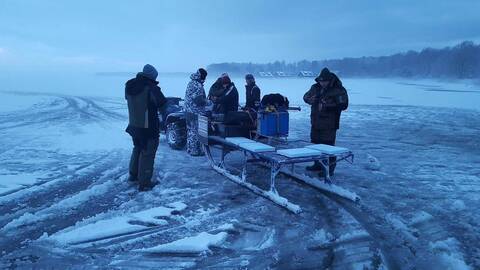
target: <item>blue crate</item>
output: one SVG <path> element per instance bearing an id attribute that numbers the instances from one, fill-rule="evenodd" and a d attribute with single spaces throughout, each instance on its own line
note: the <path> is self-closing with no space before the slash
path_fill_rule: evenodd
<path id="1" fill-rule="evenodd" d="M 288 136 L 289 126 L 289 116 L 288 112 L 258 112 L 257 133 L 263 136 L 275 136 L 284 137 Z"/>

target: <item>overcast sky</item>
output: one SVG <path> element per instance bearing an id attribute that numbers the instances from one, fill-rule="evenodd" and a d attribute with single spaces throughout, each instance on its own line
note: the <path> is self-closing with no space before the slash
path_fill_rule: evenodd
<path id="1" fill-rule="evenodd" d="M 88 0 L 76 1 L 54 0 L 0 0 L 0 70 L 53 70 L 64 69 L 94 71 L 125 71 L 136 70 L 146 62 L 154 64 L 160 71 L 187 71 L 216 62 L 265 62 L 277 60 L 291 61 L 349 57 L 387 55 L 406 50 L 450 46 L 465 40 L 480 41 L 480 0 L 445 1 L 441 0 L 367 1 L 316 1 L 254 0 L 222 1 L 218 0 L 124 1 L 104 1 Z"/>

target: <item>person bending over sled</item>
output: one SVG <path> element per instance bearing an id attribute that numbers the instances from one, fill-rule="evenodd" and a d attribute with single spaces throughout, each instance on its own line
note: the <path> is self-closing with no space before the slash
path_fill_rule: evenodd
<path id="1" fill-rule="evenodd" d="M 315 79 L 316 83 L 312 85 L 309 91 L 303 97 L 304 101 L 311 106 L 311 142 L 317 144 L 325 144 L 334 146 L 336 139 L 336 132 L 339 128 L 340 117 L 342 111 L 347 109 L 348 105 L 348 95 L 339 78 L 333 73 L 328 70 L 328 68 L 323 68 L 319 76 Z M 326 173 L 318 160 L 313 165 L 306 168 L 310 171 L 319 171 L 322 178 Z M 329 161 L 330 162 L 329 173 L 333 177 L 336 164 L 336 158 L 332 157 Z"/>
<path id="2" fill-rule="evenodd" d="M 221 88 L 221 95 L 215 98 L 214 102 L 215 106 L 214 113 L 224 114 L 225 115 L 230 112 L 234 112 L 238 111 L 239 101 L 239 96 L 238 91 L 234 84 L 227 73 L 223 73 L 220 78 Z"/>
<path id="3" fill-rule="evenodd" d="M 137 74 L 136 77 L 126 82 L 125 91 L 125 99 L 127 100 L 129 116 L 129 123 L 126 132 L 131 135 L 134 147 L 132 153 L 129 166 L 129 181 L 134 182 L 138 182 L 140 191 L 144 191 L 152 189 L 154 185 L 151 180 L 153 173 L 154 160 L 159 143 L 159 125 L 158 112 L 167 102 L 156 80 L 158 73 L 153 66 L 148 64 L 144 66 L 143 71 Z"/>

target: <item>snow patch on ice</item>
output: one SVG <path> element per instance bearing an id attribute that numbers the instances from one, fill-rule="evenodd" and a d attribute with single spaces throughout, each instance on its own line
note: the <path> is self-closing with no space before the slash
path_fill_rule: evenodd
<path id="1" fill-rule="evenodd" d="M 9 171 L 4 169 L 0 169 L 0 195 L 30 186 L 36 183 L 41 180 L 49 174 L 46 172 L 24 172 L 18 173 Z"/>
<path id="2" fill-rule="evenodd" d="M 154 247 L 135 250 L 140 252 L 155 253 L 202 253 L 208 251 L 210 247 L 215 246 L 220 246 L 226 240 L 227 236 L 227 232 L 222 232 L 215 234 L 211 234 L 206 232 L 202 232 L 195 236 L 183 238 L 169 243 L 163 244 Z"/>
<path id="3" fill-rule="evenodd" d="M 1 229 L 4 230 L 10 230 L 17 229 L 17 228 L 31 224 L 34 224 L 45 219 L 49 217 L 51 215 L 41 216 L 27 212 L 18 218 L 13 220 L 7 224 Z"/>
<path id="4" fill-rule="evenodd" d="M 134 213 L 127 213 L 123 216 L 119 216 L 103 220 L 101 220 L 82 226 L 76 226 L 72 229 L 69 229 L 56 233 L 49 238 L 63 244 L 68 244 L 81 242 L 98 239 L 134 232 L 148 228 L 148 226 L 157 226 L 169 224 L 168 222 L 160 217 L 169 217 L 175 211 L 180 211 L 186 208 L 186 204 L 179 202 L 168 205 L 173 208 L 161 206 Z"/>
<path id="5" fill-rule="evenodd" d="M 378 159 L 379 158 L 377 158 L 370 154 L 367 154 L 367 156 L 365 166 L 368 170 L 377 171 L 381 169 L 381 165 Z"/>
<path id="6" fill-rule="evenodd" d="M 327 232 L 323 229 L 321 229 L 315 231 L 312 236 L 312 240 L 313 240 L 319 244 L 321 245 L 330 242 L 334 239 L 334 237 L 331 233 Z"/>
<path id="7" fill-rule="evenodd" d="M 366 231 L 362 230 L 352 230 L 354 231 L 347 232 L 347 233 L 340 236 L 336 241 L 346 241 L 358 238 L 367 237 L 369 237 L 369 235 Z"/>
<path id="8" fill-rule="evenodd" d="M 134 225 L 129 223 L 129 217 L 118 217 L 106 220 L 101 220 L 89 225 L 83 227 L 77 228 L 71 231 L 67 232 L 60 232 L 53 235 L 48 238 L 62 244 L 69 244 L 104 238 L 110 236 L 118 235 L 132 232 L 140 230 L 146 227 L 139 225 Z"/>
<path id="9" fill-rule="evenodd" d="M 472 269 L 464 262 L 463 254 L 459 251 L 459 244 L 457 240 L 453 238 L 449 238 L 442 241 L 438 241 L 430 243 L 430 247 L 435 255 L 437 260 L 435 263 L 438 269 L 459 270 L 468 270 Z"/>
<path id="10" fill-rule="evenodd" d="M 427 221 L 433 218 L 433 216 L 428 213 L 424 211 L 421 211 L 417 213 L 416 214 L 411 220 L 410 225 L 413 225 Z"/>
<path id="11" fill-rule="evenodd" d="M 235 229 L 235 228 L 234 224 L 230 223 L 226 223 L 222 225 L 217 228 L 217 230 L 230 231 Z"/>
<path id="12" fill-rule="evenodd" d="M 239 266 L 243 267 L 247 267 L 250 263 L 251 262 L 247 259 L 242 259 Z"/>
<path id="13" fill-rule="evenodd" d="M 175 202 L 167 204 L 167 206 L 173 208 L 178 211 L 184 211 L 182 210 L 186 209 L 187 205 L 185 203 L 178 201 L 176 202 Z"/>
<path id="14" fill-rule="evenodd" d="M 461 200 L 455 200 L 452 205 L 452 209 L 458 211 L 464 210 L 466 208 L 465 203 Z"/>

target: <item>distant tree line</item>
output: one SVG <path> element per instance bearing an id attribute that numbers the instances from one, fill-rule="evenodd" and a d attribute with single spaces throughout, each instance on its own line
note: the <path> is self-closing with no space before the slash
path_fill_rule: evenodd
<path id="1" fill-rule="evenodd" d="M 453 47 L 448 47 L 441 49 L 426 48 L 419 52 L 415 51 L 409 51 L 388 56 L 372 57 L 347 58 L 331 60 L 311 61 L 303 60 L 298 62 L 288 63 L 284 61 L 276 61 L 272 63 L 261 64 L 251 63 L 222 63 L 212 64 L 208 66 L 209 71 L 218 72 L 227 72 L 237 74 L 268 72 L 283 72 L 291 76 L 295 76 L 301 71 L 310 71 L 316 74 L 325 66 L 334 71 L 338 72 L 340 76 L 385 77 L 457 78 L 461 79 L 472 78 L 480 78 L 480 45 L 477 45 L 470 41 L 466 41 Z"/>

